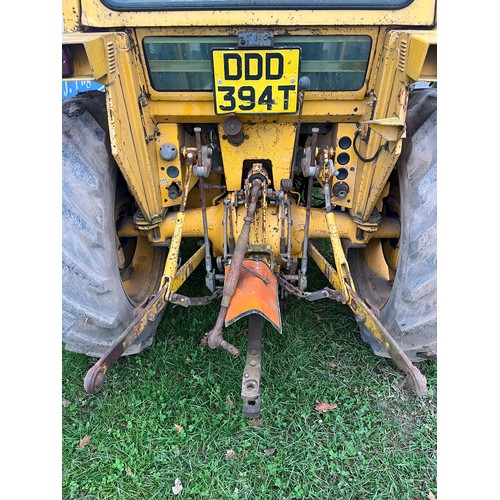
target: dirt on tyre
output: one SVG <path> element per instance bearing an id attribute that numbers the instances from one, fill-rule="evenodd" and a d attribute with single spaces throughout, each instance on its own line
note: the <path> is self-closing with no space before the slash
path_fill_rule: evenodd
<path id="1" fill-rule="evenodd" d="M 402 153 L 391 178 L 391 192 L 384 202 L 383 215 L 400 218 L 401 234 L 398 240 L 372 239 L 365 249 L 349 249 L 348 258 L 354 283 L 359 294 L 378 314 L 381 322 L 413 362 L 437 357 L 437 230 L 437 90 L 433 88 L 413 89 L 410 94 L 407 117 L 407 136 L 403 143 Z M 361 335 L 364 342 L 370 345 L 375 354 L 384 357 L 389 357 L 364 325 L 360 324 Z"/>
<path id="2" fill-rule="evenodd" d="M 157 291 L 166 256 L 165 248 L 151 246 L 146 238 L 117 238 L 116 226 L 121 217 L 133 215 L 137 207 L 110 152 L 105 97 L 102 92 L 88 92 L 63 102 L 62 124 L 62 337 L 66 349 L 91 356 L 100 357 L 132 321 L 134 308 L 146 298 Z M 125 354 L 134 354 L 151 345 L 161 316 L 149 324 L 143 336 L 130 346 Z"/>

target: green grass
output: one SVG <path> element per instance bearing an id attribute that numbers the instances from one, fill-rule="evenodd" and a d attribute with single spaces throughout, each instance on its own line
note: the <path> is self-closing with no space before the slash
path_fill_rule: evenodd
<path id="1" fill-rule="evenodd" d="M 269 324 L 264 326 L 261 421 L 254 425 L 242 416 L 240 394 L 241 378 L 246 356 L 245 319 L 225 329 L 225 338 L 242 349 L 242 355 L 235 360 L 222 350 L 212 351 L 199 345 L 202 334 L 212 328 L 218 313 L 218 303 L 202 308 L 169 307 L 160 326 L 154 347 L 134 357 L 120 359 L 108 375 L 103 389 L 96 395 L 87 395 L 83 388 L 83 377 L 95 360 L 63 351 L 63 398 L 69 402 L 63 409 L 63 498 L 146 499 L 173 497 L 172 488 L 177 477 L 184 487 L 179 497 L 192 498 L 234 499 L 283 498 L 409 499 L 428 498 L 429 491 L 436 494 L 436 364 L 428 361 L 419 365 L 429 384 L 429 395 L 421 398 L 400 388 L 401 374 L 390 360 L 377 358 L 362 344 L 350 310 L 345 306 L 325 300 L 309 303 L 291 297 L 282 315 L 284 335 L 279 335 Z M 201 295 L 203 276 L 200 268 L 181 291 L 190 295 Z M 338 405 L 328 413 L 319 413 L 314 407 L 318 400 Z M 313 272 L 310 290 L 327 285 L 319 272 Z M 85 435 L 91 441 L 83 448 L 77 447 Z M 227 450 L 234 450 L 235 458 L 226 457 Z M 264 451 L 274 449 L 274 453 L 266 455 Z M 179 433 L 173 424 L 183 427 Z"/>

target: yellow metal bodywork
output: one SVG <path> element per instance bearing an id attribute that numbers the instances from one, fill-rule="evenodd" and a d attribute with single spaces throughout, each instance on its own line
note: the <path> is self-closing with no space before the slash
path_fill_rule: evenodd
<path id="1" fill-rule="evenodd" d="M 165 242 L 167 238 L 204 237 L 197 177 L 192 176 L 188 186 L 187 210 L 181 222 L 174 224 L 179 214 L 171 210 L 180 204 L 180 197 L 170 198 L 169 190 L 174 182 L 180 191 L 185 189 L 187 166 L 181 150 L 195 147 L 194 137 L 186 132 L 184 125 L 210 124 L 218 129 L 224 172 L 211 174 L 206 183 L 226 186 L 207 191 L 209 236 L 214 256 L 222 255 L 229 227 L 236 239 L 243 224 L 244 207 L 231 205 L 232 222 L 227 220 L 225 235 L 222 226 L 224 197 L 242 189 L 246 166 L 258 161 L 270 169 L 271 188 L 279 191 L 281 181 L 291 177 L 291 167 L 298 118 L 297 114 L 237 115 L 243 124 L 244 142 L 237 147 L 224 138 L 223 121 L 228 117 L 215 114 L 213 92 L 161 92 L 152 88 L 142 42 L 145 36 L 220 36 L 235 37 L 240 31 L 261 28 L 272 29 L 276 35 L 368 35 L 372 41 L 365 81 L 359 90 L 334 92 L 306 91 L 301 118 L 301 124 L 332 124 L 331 133 L 320 137 L 318 147 L 331 148 L 334 168 L 347 170 L 348 176 L 342 181 L 350 188 L 346 199 L 332 197 L 332 204 L 347 210 L 325 218 L 325 210 L 311 209 L 309 236 L 327 238 L 334 234 L 356 245 L 364 245 L 373 237 L 397 237 L 399 228 L 390 222 L 371 219 L 375 209 L 381 210 L 383 196 L 387 196 L 389 177 L 398 159 L 404 138 L 409 84 L 420 79 L 436 79 L 435 0 L 415 0 L 400 10 L 338 10 L 333 13 L 323 10 L 277 11 L 116 12 L 106 8 L 100 0 L 64 0 L 63 5 L 64 32 L 62 44 L 71 46 L 76 59 L 74 79 L 94 79 L 105 85 L 112 152 L 141 212 L 135 226 L 154 243 Z M 250 246 L 268 248 L 280 263 L 280 235 L 291 230 L 292 256 L 301 257 L 306 210 L 295 203 L 295 195 L 289 192 L 292 225 L 285 227 L 278 206 L 269 205 L 256 211 Z M 167 141 L 176 146 L 178 154 L 171 162 L 162 160 L 159 149 Z M 338 142 L 344 136 L 350 137 L 364 159 L 376 156 L 371 162 L 357 158 L 353 144 L 343 151 Z M 339 180 L 322 175 L 319 183 L 333 186 Z M 342 151 L 350 155 L 348 164 L 340 165 L 337 158 Z M 165 174 L 168 166 L 175 166 L 179 172 L 177 178 Z M 175 264 L 172 259 L 164 275 L 173 277 Z"/>
<path id="2" fill-rule="evenodd" d="M 107 59 L 104 55 L 106 52 L 106 44 L 112 43 L 112 36 L 106 36 L 102 34 L 94 34 L 72 33 L 70 34 L 65 34 L 63 38 L 63 45 L 70 45 L 73 49 L 74 76 L 66 80 L 94 80 L 98 81 L 106 77 L 111 73 Z"/>
<path id="3" fill-rule="evenodd" d="M 279 189 L 281 180 L 290 178 L 290 169 L 295 137 L 295 126 L 290 123 L 269 123 L 267 124 L 244 124 L 243 131 L 249 137 L 239 146 L 233 146 L 226 140 L 221 140 L 221 149 L 226 167 L 225 174 L 227 190 L 232 191 L 239 189 L 242 184 L 242 170 L 244 161 L 259 161 L 266 160 L 272 162 L 273 184 L 275 189 Z M 225 136 L 221 125 L 219 125 L 219 137 Z"/>
<path id="4" fill-rule="evenodd" d="M 91 27 L 152 26 L 174 26 L 178 27 L 205 26 L 236 26 L 247 27 L 304 26 L 315 27 L 319 25 L 342 26 L 358 24 L 361 16 L 365 25 L 387 26 L 394 25 L 410 25 L 429 26 L 433 24 L 435 19 L 435 0 L 415 0 L 407 7 L 397 10 L 336 10 L 334 15 L 327 15 L 328 11 L 322 10 L 254 10 L 224 11 L 218 10 L 199 12 L 201 11 L 127 12 L 113 11 L 107 8 L 98 0 L 82 0 L 82 24 Z"/>
<path id="5" fill-rule="evenodd" d="M 163 128 L 169 123 L 210 123 L 221 124 L 225 117 L 215 115 L 211 92 L 158 92 L 152 89 L 144 63 L 144 55 L 141 41 L 144 36 L 167 34 L 182 36 L 235 35 L 240 28 L 203 27 L 198 29 L 177 27 L 173 28 L 139 28 L 135 33 L 67 34 L 63 36 L 63 44 L 82 43 L 96 70 L 95 76 L 106 86 L 109 107 L 112 151 L 146 220 L 145 227 L 150 227 L 162 219 L 166 207 L 179 204 L 165 196 L 170 180 L 162 178 L 158 152 Z M 344 200 L 334 200 L 337 205 L 349 208 L 354 219 L 361 222 L 367 221 L 380 197 L 401 150 L 401 142 L 404 135 L 400 129 L 380 124 L 382 120 L 392 119 L 404 124 L 407 99 L 407 86 L 411 79 L 405 68 L 413 69 L 411 54 L 415 53 L 418 60 L 422 59 L 422 51 L 407 51 L 408 40 L 432 39 L 432 32 L 419 32 L 418 38 L 414 32 L 390 31 L 385 35 L 383 29 L 370 26 L 340 26 L 313 29 L 293 28 L 286 30 L 287 34 L 368 34 L 373 40 L 365 85 L 357 92 L 307 92 L 303 108 L 302 123 L 338 123 L 337 138 L 343 134 L 341 129 L 356 123 L 360 124 L 369 142 L 359 141 L 358 148 L 363 156 L 372 156 L 386 138 L 379 135 L 379 129 L 391 132 L 388 148 L 381 153 L 376 162 L 366 164 L 358 160 L 351 150 L 349 170 L 353 172 L 345 181 L 350 187 L 350 196 Z M 222 141 L 224 161 L 236 166 L 226 170 L 229 191 L 240 188 L 242 159 L 267 159 L 270 151 L 273 156 L 273 179 L 275 188 L 279 188 L 279 181 L 290 176 L 291 152 L 295 133 L 296 115 L 253 115 L 240 118 L 252 139 L 237 148 Z M 95 49 L 99 44 L 104 52 L 99 57 Z M 276 28 L 276 34 L 285 33 L 284 28 Z M 278 149 L 276 135 L 278 130 L 280 135 Z M 74 78 L 89 77 L 82 74 Z M 408 52 L 405 60 L 401 54 Z M 409 46 L 418 46 L 416 41 Z M 103 76 L 103 67 L 108 71 Z"/>
<path id="6" fill-rule="evenodd" d="M 66 0 L 62 2 L 62 7 L 63 21 L 64 31 L 67 33 L 78 31 L 80 29 L 81 13 L 81 4 L 79 0 Z"/>
<path id="7" fill-rule="evenodd" d="M 254 229 L 250 234 L 250 244 L 256 246 L 264 244 L 270 247 L 275 255 L 279 255 L 279 241 L 282 221 L 277 207 L 271 206 L 266 211 L 264 231 L 262 209 L 257 210 L 254 219 Z M 222 255 L 224 233 L 220 230 L 224 212 L 223 204 L 219 204 L 207 208 L 208 233 L 215 256 Z M 305 222 L 305 208 L 292 203 L 291 207 L 292 229 L 292 256 L 301 256 Z M 184 237 L 203 238 L 202 216 L 200 207 L 186 210 L 183 225 L 183 233 Z M 311 213 L 309 230 L 308 234 L 309 238 L 330 238 L 330 232 L 325 220 L 325 214 L 324 210 L 312 208 Z M 357 225 L 348 214 L 340 212 L 335 214 L 335 220 L 339 238 L 360 242 L 356 238 Z M 394 238 L 399 235 L 400 227 L 398 219 L 387 219 L 383 220 L 376 234 L 377 238 Z M 177 213 L 171 211 L 163 220 L 159 227 L 162 240 L 172 237 L 176 223 Z M 235 238 L 240 234 L 245 215 L 245 207 L 241 205 L 237 208 L 232 208 L 233 214 L 232 219 L 233 223 L 232 227 Z M 119 236 L 136 236 L 141 233 L 135 232 L 134 228 L 123 226 Z M 225 235 L 229 236 L 229 226 Z"/>
<path id="8" fill-rule="evenodd" d="M 353 143 L 349 148 L 341 149 L 338 143 L 342 137 L 348 137 L 353 139 L 356 128 L 356 124 L 344 123 L 339 123 L 337 128 L 336 145 L 336 149 L 337 153 L 334 159 L 334 166 L 336 170 L 345 169 L 348 171 L 348 176 L 340 181 L 335 180 L 333 184 L 337 182 L 342 182 L 348 185 L 349 189 L 348 196 L 344 199 L 338 198 L 332 195 L 332 203 L 336 205 L 351 208 L 353 204 L 353 195 L 355 191 L 356 180 L 358 167 L 358 163 L 353 148 Z M 340 153 L 345 153 L 349 155 L 350 161 L 346 164 L 340 164 L 338 161 L 338 157 Z"/>
<path id="9" fill-rule="evenodd" d="M 112 152 L 124 176 L 128 186 L 148 223 L 153 224 L 161 220 L 163 213 L 160 190 L 154 137 L 156 123 L 153 117 L 144 92 L 146 85 L 143 72 L 136 69 L 140 65 L 137 52 L 133 50 L 134 42 L 126 33 L 73 33 L 63 35 L 63 45 L 80 46 L 84 48 L 89 65 L 82 64 L 77 67 L 83 69 L 84 74 L 75 73 L 74 79 L 89 78 L 88 67 L 95 71 L 93 78 L 105 85 L 111 146 Z"/>
<path id="10" fill-rule="evenodd" d="M 431 32 L 415 32 L 409 33 L 409 56 L 406 64 L 405 71 L 410 78 L 416 81 L 426 81 L 437 82 L 437 33 L 433 31 Z"/>

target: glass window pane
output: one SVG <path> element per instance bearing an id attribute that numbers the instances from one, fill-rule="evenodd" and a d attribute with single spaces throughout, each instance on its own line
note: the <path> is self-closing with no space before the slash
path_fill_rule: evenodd
<path id="1" fill-rule="evenodd" d="M 317 9 L 321 10 L 330 9 L 382 9 L 400 9 L 409 5 L 414 0 L 323 0 L 312 5 L 310 1 L 304 0 L 146 0 L 101 0 L 110 9 L 122 11 L 141 11 L 196 10 L 245 10 L 256 8 L 266 10 L 275 9 L 279 10 L 290 9 Z"/>
<path id="2" fill-rule="evenodd" d="M 340 35 L 336 36 L 275 36 L 274 47 L 301 47 L 300 77 L 306 75 L 312 80 L 310 90 L 329 91 L 350 91 L 359 90 L 364 84 L 371 46 L 371 37 L 364 35 L 355 35 L 349 36 Z M 145 37 L 143 43 L 152 86 L 157 91 L 211 91 L 213 86 L 212 78 L 211 55 L 212 48 L 234 48 L 238 45 L 236 37 Z"/>

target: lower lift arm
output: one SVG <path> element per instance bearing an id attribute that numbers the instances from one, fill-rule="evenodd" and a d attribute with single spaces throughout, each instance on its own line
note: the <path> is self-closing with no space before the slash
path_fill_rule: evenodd
<path id="1" fill-rule="evenodd" d="M 143 332 L 149 321 L 154 321 L 158 315 L 167 304 L 172 293 L 178 289 L 190 273 L 202 260 L 205 252 L 205 244 L 185 263 L 178 272 L 179 251 L 182 234 L 186 202 L 190 184 L 191 172 L 191 164 L 187 171 L 180 207 L 177 213 L 174 231 L 163 274 L 160 289 L 155 295 L 145 300 L 143 304 L 136 309 L 136 317 L 123 333 L 110 347 L 92 368 L 88 372 L 84 381 L 85 390 L 89 393 L 95 393 L 102 387 L 107 372 L 116 361 L 126 350 Z"/>
<path id="2" fill-rule="evenodd" d="M 348 265 L 338 235 L 335 231 L 335 227 L 334 213 L 329 214 L 329 227 L 334 229 L 331 233 L 332 245 L 334 242 L 334 253 L 340 253 L 335 260 L 339 272 L 336 271 L 311 242 L 309 242 L 309 254 L 332 285 L 345 293 L 347 303 L 356 316 L 357 321 L 363 323 L 385 350 L 398 367 L 406 374 L 405 385 L 420 395 L 427 395 L 427 381 L 420 371 L 414 366 L 408 357 L 377 318 L 369 307 L 356 293 L 351 282 Z"/>

